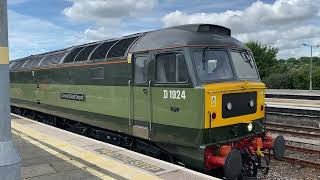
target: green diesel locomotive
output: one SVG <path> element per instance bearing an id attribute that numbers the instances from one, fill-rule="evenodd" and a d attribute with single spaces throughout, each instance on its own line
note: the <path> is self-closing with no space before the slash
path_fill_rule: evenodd
<path id="1" fill-rule="evenodd" d="M 207 173 L 221 172 L 226 178 L 231 179 L 256 176 L 259 169 L 265 173 L 268 169 L 268 159 L 263 155 L 262 150 L 273 150 L 274 157 L 281 159 L 284 153 L 284 140 L 281 135 L 274 140 L 266 134 L 265 124 L 265 85 L 261 82 L 252 53 L 244 44 L 231 37 L 231 30 L 220 26 L 208 24 L 194 24 L 173 27 L 131 35 L 120 38 L 91 43 L 42 54 L 34 55 L 10 62 L 11 94 L 11 106 L 14 113 L 30 116 L 39 120 L 59 127 L 63 127 L 91 137 L 115 144 Z"/>

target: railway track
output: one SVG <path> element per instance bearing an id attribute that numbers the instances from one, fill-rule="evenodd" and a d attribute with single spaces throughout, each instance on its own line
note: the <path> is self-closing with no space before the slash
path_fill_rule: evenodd
<path id="1" fill-rule="evenodd" d="M 312 161 L 302 159 L 298 158 L 288 157 L 290 156 L 285 156 L 284 155 L 283 160 L 290 163 L 298 163 L 303 166 L 317 169 L 320 169 L 320 163 Z"/>
<path id="2" fill-rule="evenodd" d="M 290 134 L 298 136 L 304 136 L 314 138 L 320 138 L 320 128 L 307 127 L 303 126 L 290 125 L 286 124 L 272 123 L 267 123 L 267 130 L 272 131 L 270 132 L 275 132 L 287 134 Z"/>
<path id="3" fill-rule="evenodd" d="M 295 151 L 306 153 L 308 153 L 319 154 L 320 156 L 320 150 L 307 148 L 302 147 L 298 146 L 286 145 L 286 149 L 290 150 Z"/>
<path id="4" fill-rule="evenodd" d="M 292 125 L 276 123 L 267 123 L 267 129 L 271 132 L 275 132 L 284 134 L 288 134 L 296 136 L 300 136 L 314 138 L 320 138 L 320 128 L 309 127 Z M 300 158 L 293 157 L 286 155 L 283 158 L 284 161 L 291 163 L 299 164 L 303 166 L 313 168 L 320 169 L 320 162 L 312 161 Z M 305 153 L 314 154 L 320 156 L 320 150 L 303 147 L 300 146 L 286 145 L 286 149 L 294 152 Z"/>
<path id="5" fill-rule="evenodd" d="M 303 159 L 299 158 L 291 157 L 286 155 L 283 157 L 283 161 L 285 161 L 289 163 L 295 164 L 299 164 L 303 166 L 311 168 L 320 169 L 320 162 L 317 162 Z M 320 155 L 320 150 L 307 148 L 298 146 L 286 145 L 287 150 L 290 150 L 298 152 L 309 153 L 316 154 Z M 271 152 L 271 156 L 273 156 L 272 154 Z M 268 154 L 267 151 L 266 154 Z"/>

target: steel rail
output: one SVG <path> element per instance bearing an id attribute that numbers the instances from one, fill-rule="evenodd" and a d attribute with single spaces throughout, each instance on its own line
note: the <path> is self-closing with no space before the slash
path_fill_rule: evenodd
<path id="1" fill-rule="evenodd" d="M 269 126 L 281 128 L 286 128 L 295 129 L 303 131 L 310 131 L 320 133 L 320 128 L 309 127 L 305 126 L 290 125 L 286 124 L 274 123 L 271 123 L 269 122 L 265 124 L 268 126 Z"/>
<path id="2" fill-rule="evenodd" d="M 320 150 L 308 148 L 298 146 L 286 145 L 286 149 L 294 151 L 297 151 L 307 153 L 319 154 L 320 156 Z"/>
<path id="3" fill-rule="evenodd" d="M 312 161 L 302 159 L 298 158 L 288 157 L 290 156 L 285 156 L 281 159 L 284 161 L 289 163 L 302 165 L 302 166 L 311 168 L 320 169 L 320 163 Z M 272 153 L 271 152 L 270 156 L 274 157 Z M 268 154 L 268 152 L 265 152 L 265 154 Z"/>
<path id="4" fill-rule="evenodd" d="M 268 131 L 281 133 L 286 134 L 291 134 L 295 135 L 308 137 L 315 138 L 320 138 L 320 134 L 315 134 L 307 132 L 298 132 L 293 130 L 277 129 L 268 127 L 266 128 Z"/>
<path id="5" fill-rule="evenodd" d="M 266 128 L 268 131 L 281 133 L 288 134 L 303 136 L 305 136 L 315 138 L 320 138 L 320 129 L 318 128 L 309 127 L 292 125 L 283 124 L 275 123 L 267 123 L 266 126 L 267 126 Z"/>
<path id="6" fill-rule="evenodd" d="M 313 168 L 320 169 L 320 163 L 319 163 L 312 161 L 305 160 L 298 158 L 296 158 L 285 156 L 284 155 L 283 160 L 290 163 L 298 163 L 303 166 Z"/>

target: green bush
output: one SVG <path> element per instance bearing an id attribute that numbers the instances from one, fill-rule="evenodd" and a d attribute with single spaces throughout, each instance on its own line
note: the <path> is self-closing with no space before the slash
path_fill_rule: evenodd
<path id="1" fill-rule="evenodd" d="M 302 57 L 298 59 L 294 58 L 284 59 L 277 60 L 278 49 L 261 43 L 257 41 L 249 41 L 246 45 L 252 50 L 262 81 L 266 83 L 267 88 L 278 89 L 309 89 L 309 85 L 310 57 Z M 320 89 L 320 57 L 313 57 L 313 89 Z"/>

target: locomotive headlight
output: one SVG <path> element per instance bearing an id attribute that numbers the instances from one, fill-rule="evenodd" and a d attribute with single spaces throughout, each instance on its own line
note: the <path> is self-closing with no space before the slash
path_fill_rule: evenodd
<path id="1" fill-rule="evenodd" d="M 249 132 L 252 131 L 253 127 L 252 123 L 249 123 L 247 127 Z"/>
<path id="2" fill-rule="evenodd" d="M 255 104 L 253 100 L 252 99 L 249 101 L 249 105 L 252 109 L 253 108 Z"/>
<path id="3" fill-rule="evenodd" d="M 232 110 L 232 103 L 230 102 L 228 102 L 226 107 L 228 111 L 229 109 L 229 111 Z"/>

